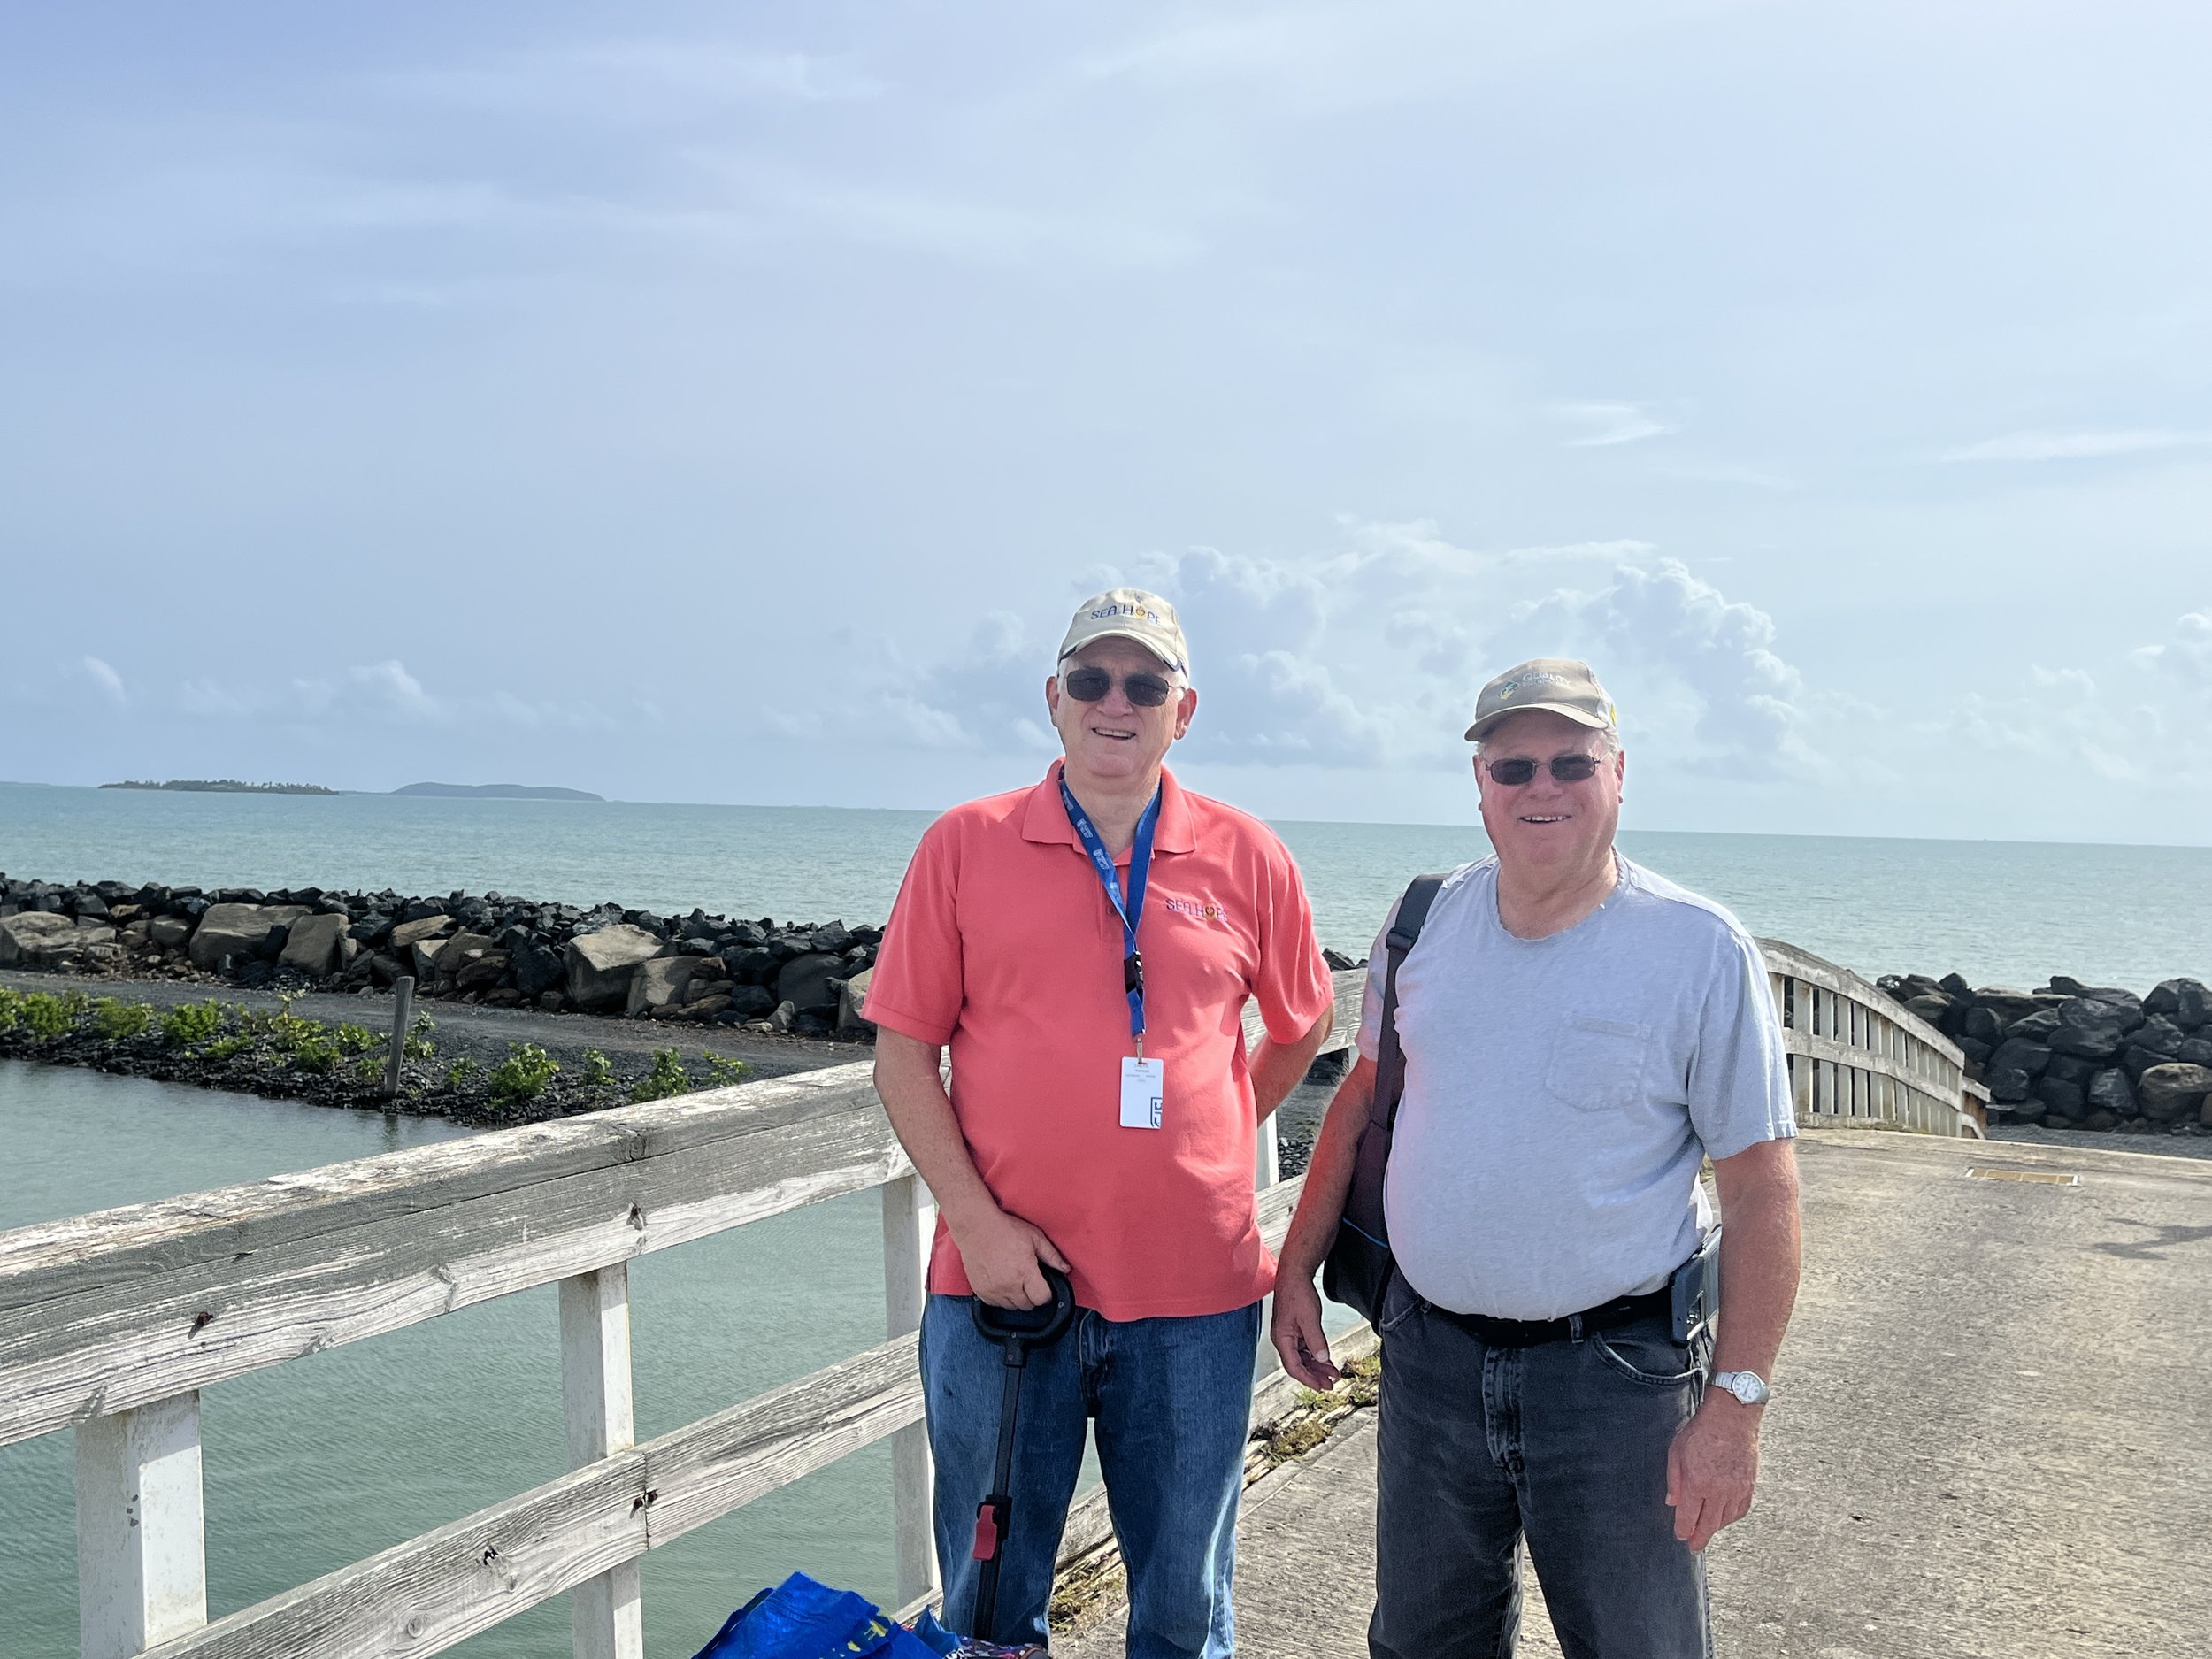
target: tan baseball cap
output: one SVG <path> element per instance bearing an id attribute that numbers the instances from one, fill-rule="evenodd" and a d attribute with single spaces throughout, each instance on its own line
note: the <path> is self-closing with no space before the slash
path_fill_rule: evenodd
<path id="1" fill-rule="evenodd" d="M 1094 596 L 1078 608 L 1055 660 L 1059 661 L 1099 639 L 1115 637 L 1127 639 L 1155 654 L 1165 666 L 1187 681 L 1190 678 L 1187 646 L 1173 607 L 1153 593 L 1132 588 L 1117 588 Z"/>
<path id="2" fill-rule="evenodd" d="M 1479 742 L 1506 717 L 1531 709 L 1549 710 L 1594 729 L 1614 730 L 1617 724 L 1616 707 L 1587 664 L 1571 659 L 1535 658 L 1518 664 L 1486 682 L 1479 696 L 1474 720 L 1464 734 L 1468 741 Z"/>

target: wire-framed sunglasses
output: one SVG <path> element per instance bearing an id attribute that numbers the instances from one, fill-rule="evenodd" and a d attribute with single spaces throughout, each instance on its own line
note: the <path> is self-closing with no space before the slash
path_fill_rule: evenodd
<path id="1" fill-rule="evenodd" d="M 1547 763 L 1551 778 L 1559 783 L 1578 783 L 1594 777 L 1601 763 L 1597 757 L 1580 753 L 1557 754 Z M 1535 777 L 1540 763 L 1525 757 L 1483 763 L 1493 780 L 1502 786 L 1516 787 L 1528 785 Z"/>
<path id="2" fill-rule="evenodd" d="M 1061 680 L 1065 694 L 1080 703 L 1096 703 L 1107 697 L 1115 684 L 1115 678 L 1107 669 L 1082 665 L 1065 672 Z M 1130 703 L 1139 707 L 1156 708 L 1165 704 L 1175 689 L 1165 678 L 1141 670 L 1125 675 L 1119 683 Z"/>

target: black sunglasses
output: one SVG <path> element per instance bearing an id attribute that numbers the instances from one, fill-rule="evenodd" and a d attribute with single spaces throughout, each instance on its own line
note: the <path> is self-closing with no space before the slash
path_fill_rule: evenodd
<path id="1" fill-rule="evenodd" d="M 1596 774 L 1600 763 L 1597 758 L 1586 754 L 1574 753 L 1554 756 L 1548 764 L 1551 777 L 1560 783 L 1576 783 L 1588 780 Z M 1522 787 L 1533 780 L 1540 763 L 1524 757 L 1484 763 L 1494 782 L 1506 787 Z"/>
<path id="2" fill-rule="evenodd" d="M 1115 682 L 1112 674 L 1102 668 L 1085 666 L 1068 671 L 1061 681 L 1065 694 L 1081 703 L 1096 703 L 1107 697 Z M 1165 704 L 1174 689 L 1168 681 L 1160 676 L 1144 672 L 1130 672 L 1120 683 L 1130 703 L 1140 707 L 1156 708 Z"/>

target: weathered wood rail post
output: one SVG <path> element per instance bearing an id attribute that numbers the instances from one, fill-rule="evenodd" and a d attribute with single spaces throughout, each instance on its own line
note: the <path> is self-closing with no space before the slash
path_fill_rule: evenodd
<path id="1" fill-rule="evenodd" d="M 639 1659 L 644 1625 L 637 1564 L 642 1555 L 879 1439 L 892 1439 L 895 1594 L 910 1604 L 935 1586 L 929 1463 L 915 1357 L 934 1205 L 892 1136 L 864 1063 L 492 1133 L 0 1233 L 0 1444 L 75 1430 L 82 1654 L 94 1659 L 419 1659 L 566 1592 L 579 1659 Z M 197 1395 L 207 1386 L 546 1284 L 557 1285 L 569 1474 L 211 1623 L 207 1618 Z M 639 1445 L 632 1409 L 627 1263 L 636 1257 L 870 1187 L 881 1189 L 886 1342 Z M 1861 1115 L 1946 1135 L 1975 1133 L 1975 1102 L 1955 1047 L 1846 972 L 1781 945 L 1767 945 L 1801 1110 L 1810 1118 Z M 1265 1186 L 1257 1205 L 1263 1239 L 1279 1244 L 1302 1180 Z M 1107 1535 L 1104 1505 L 1088 1502 L 1071 1515 L 1064 1549 L 1076 1554 Z M 1363 974 L 1339 973 L 1336 1048 L 1355 1033 Z M 1256 1385 L 1256 1416 L 1289 1400 L 1288 1379 L 1275 1372 Z"/>

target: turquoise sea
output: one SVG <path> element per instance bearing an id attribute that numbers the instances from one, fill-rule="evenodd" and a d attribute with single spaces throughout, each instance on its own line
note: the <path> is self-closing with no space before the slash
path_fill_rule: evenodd
<path id="1" fill-rule="evenodd" d="M 490 890 L 567 901 L 809 920 L 882 920 L 928 813 L 839 809 L 448 800 L 381 795 L 238 796 L 0 785 L 0 872 L 52 879 L 131 879 L 211 886 L 390 887 L 411 893 Z M 1731 905 L 1750 927 L 1864 972 L 1961 971 L 1978 983 L 2037 984 L 2055 972 L 2140 990 L 2175 973 L 2212 978 L 2212 849 L 1688 833 L 1626 829 L 1623 849 L 1658 872 Z M 1284 821 L 1273 826 L 1301 861 L 1324 942 L 1363 956 L 1391 901 L 1412 874 L 1481 856 L 1486 846 L 1479 827 Z"/>
<path id="2" fill-rule="evenodd" d="M 794 919 L 881 919 L 927 814 L 819 809 L 177 795 L 0 786 L 0 872 L 45 878 L 485 892 Z M 209 1389 L 204 1402 L 211 1611 L 240 1607 L 550 1478 L 563 1460 L 556 1306 L 550 1289 L 508 1299 Z M 1978 982 L 2032 984 L 2055 972 L 2140 988 L 2178 972 L 2212 979 L 2212 849 L 1688 834 L 1627 831 L 1630 856 L 1733 907 L 1752 927 L 1867 972 L 1960 970 Z M 861 1194 L 646 1259 L 633 1271 L 639 1431 L 654 1434 L 850 1354 L 879 1339 L 882 1297 L 876 1202 Z M 298 1106 L 81 1071 L 0 1063 L 0 1228 L 371 1154 L 464 1133 L 444 1124 Z M 798 1567 L 881 1599 L 890 1596 L 887 1455 L 875 1447 L 646 1558 L 647 1647 L 653 1659 L 685 1659 L 750 1591 Z M 59 1659 L 76 1652 L 70 1441 L 61 1433 L 0 1450 L 0 1653 Z M 1323 941 L 1357 956 L 1409 875 L 1480 855 L 1481 833 L 1469 827 L 1278 823 L 1305 872 Z M 454 1649 L 474 1659 L 523 1659 L 567 1650 L 567 1609 L 558 1600 Z"/>

